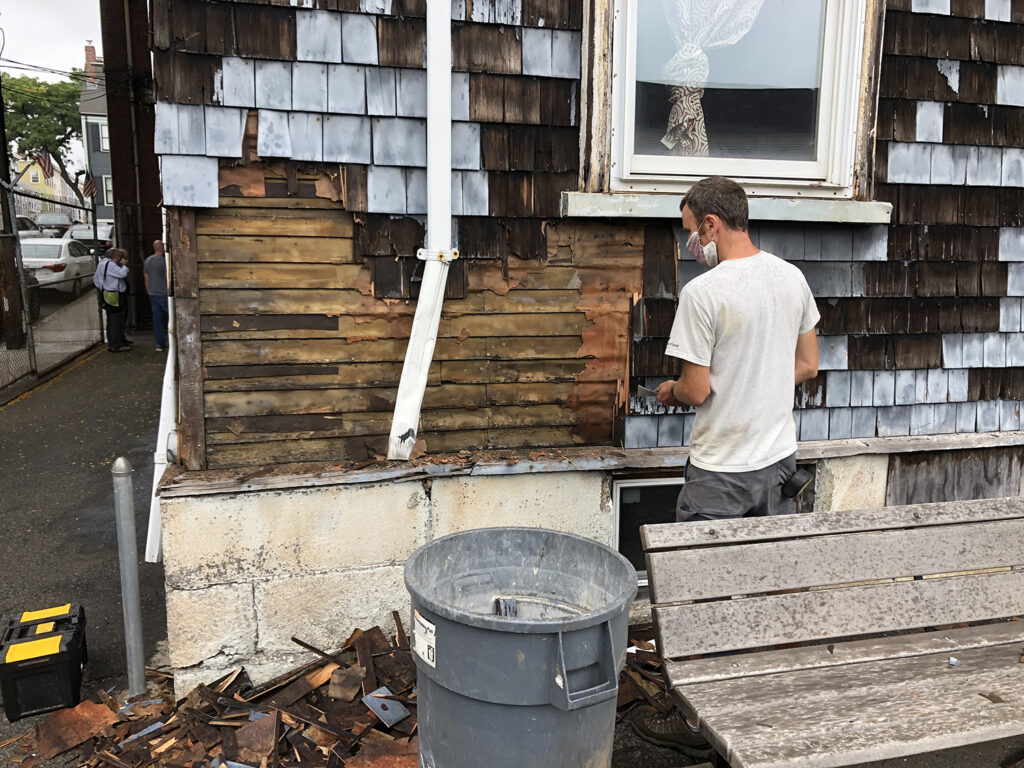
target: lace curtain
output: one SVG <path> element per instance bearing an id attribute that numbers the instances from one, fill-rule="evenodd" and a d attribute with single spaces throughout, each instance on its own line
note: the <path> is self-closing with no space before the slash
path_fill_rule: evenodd
<path id="1" fill-rule="evenodd" d="M 751 29 L 763 4 L 763 0 L 662 0 L 665 16 L 677 45 L 677 52 L 663 67 L 665 81 L 671 84 L 669 97 L 671 109 L 666 133 L 661 142 L 675 154 L 689 156 L 707 156 L 709 151 L 702 101 L 709 72 L 706 50 L 736 43 Z"/>

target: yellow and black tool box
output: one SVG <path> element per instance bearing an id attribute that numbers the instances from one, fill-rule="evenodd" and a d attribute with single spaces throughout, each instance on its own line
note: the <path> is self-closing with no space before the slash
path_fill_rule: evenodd
<path id="1" fill-rule="evenodd" d="M 87 660 L 85 629 L 86 622 L 84 609 L 75 603 L 52 608 L 22 613 L 18 618 L 8 620 L 0 640 L 0 692 L 8 721 L 13 722 L 24 717 L 76 705 L 80 702 L 82 669 Z"/>

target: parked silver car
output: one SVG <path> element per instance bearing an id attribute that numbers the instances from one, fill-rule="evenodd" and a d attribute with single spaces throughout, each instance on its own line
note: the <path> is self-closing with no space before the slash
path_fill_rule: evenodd
<path id="1" fill-rule="evenodd" d="M 78 241 L 37 238 L 21 240 L 21 246 L 24 268 L 36 278 L 40 288 L 50 288 L 78 296 L 91 287 L 91 278 L 95 270 L 95 258 L 88 248 Z"/>

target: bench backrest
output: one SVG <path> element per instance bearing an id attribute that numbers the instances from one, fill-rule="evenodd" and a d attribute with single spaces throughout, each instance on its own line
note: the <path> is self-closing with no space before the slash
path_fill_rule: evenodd
<path id="1" fill-rule="evenodd" d="M 995 619 L 1024 613 L 1024 498 L 1016 497 L 865 510 L 645 526 L 641 527 L 661 655 L 667 659 L 706 654 Z"/>

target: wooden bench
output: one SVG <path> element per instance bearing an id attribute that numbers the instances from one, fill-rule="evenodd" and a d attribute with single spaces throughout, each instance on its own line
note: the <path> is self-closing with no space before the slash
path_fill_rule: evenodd
<path id="1" fill-rule="evenodd" d="M 732 768 L 830 767 L 850 765 L 1024 734 L 1024 621 L 1010 619 L 1024 613 L 1024 498 L 917 505 L 870 510 L 643 526 L 642 531 L 659 648 L 669 681 L 683 709 Z"/>

